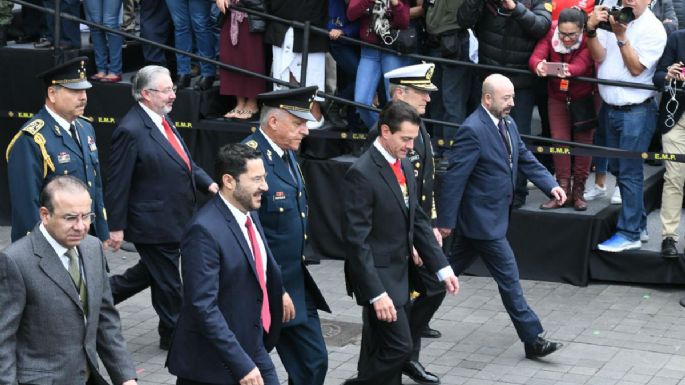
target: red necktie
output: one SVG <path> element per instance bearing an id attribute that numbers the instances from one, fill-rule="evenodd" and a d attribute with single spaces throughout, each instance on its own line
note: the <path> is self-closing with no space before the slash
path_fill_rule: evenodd
<path id="1" fill-rule="evenodd" d="M 395 163 L 391 163 L 391 167 L 396 178 L 401 187 L 402 186 L 406 184 L 406 179 L 401 167 L 401 163 L 400 159 L 396 159 Z"/>
<path id="2" fill-rule="evenodd" d="M 171 145 L 177 153 L 182 159 L 185 163 L 189 170 L 191 169 L 188 156 L 183 149 L 165 118 L 163 118 L 162 123 L 168 140 Z"/>
<path id="3" fill-rule="evenodd" d="M 261 312 L 261 318 L 264 330 L 268 333 L 270 328 L 271 320 L 268 295 L 265 283 L 265 271 L 259 246 L 249 213 L 245 224 L 252 248 L 258 280 L 262 291 L 263 297 Z"/>

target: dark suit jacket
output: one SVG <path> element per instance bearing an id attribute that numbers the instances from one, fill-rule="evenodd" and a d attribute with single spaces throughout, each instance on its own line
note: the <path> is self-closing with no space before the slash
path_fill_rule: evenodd
<path id="1" fill-rule="evenodd" d="M 662 90 L 668 85 L 665 80 L 667 72 L 667 68 L 674 63 L 681 61 L 685 62 L 685 30 L 679 30 L 669 34 L 664 51 L 656 67 L 656 70 L 653 76 L 653 82 L 655 86 Z M 668 133 L 672 127 L 665 126 L 665 122 L 668 116 L 666 109 L 666 105 L 669 101 L 671 97 L 669 93 L 665 92 L 662 97 L 659 111 L 658 126 L 662 134 Z M 679 103 L 673 117 L 677 123 L 685 110 L 685 93 L 682 88 L 685 87 L 685 83 L 681 82 L 676 82 L 676 87 L 678 90 L 676 97 Z"/>
<path id="2" fill-rule="evenodd" d="M 416 247 L 429 271 L 433 273 L 448 265 L 432 231 L 429 219 L 419 207 L 412 167 L 407 159 L 402 160 L 402 168 L 405 174 L 409 193 L 409 207 L 406 206 L 398 183 L 388 162 L 378 150 L 372 145 L 351 167 L 345 175 L 344 194 L 343 238 L 346 249 L 345 269 L 348 294 L 354 293 L 359 305 L 369 305 L 369 301 L 386 291 L 396 307 L 404 306 L 409 298 L 407 273 L 412 247 Z"/>
<path id="3" fill-rule="evenodd" d="M 317 309 L 329 312 L 331 311 L 318 287 L 305 265 L 304 247 L 306 239 L 308 212 L 306 191 L 303 178 L 292 151 L 287 151 L 293 176 L 288 170 L 288 166 L 270 145 L 260 129 L 253 134 L 247 137 L 243 142 L 260 151 L 266 172 L 269 190 L 262 195 L 262 204 L 259 210 L 259 216 L 273 254 L 281 269 L 284 286 L 295 306 L 296 318 L 288 322 L 284 327 L 300 325 L 307 321 L 305 293 L 308 292 Z"/>
<path id="4" fill-rule="evenodd" d="M 256 366 L 253 359 L 262 343 L 263 335 L 260 318 L 262 302 L 262 294 L 255 270 L 255 264 L 251 251 L 238 223 L 222 199 L 217 195 L 200 209 L 191 221 L 181 244 L 182 273 L 184 285 L 184 299 L 167 361 L 170 373 L 180 377 L 204 383 L 235 384 Z M 264 339 L 264 344 L 268 350 L 274 346 L 280 332 L 282 316 L 282 283 L 280 270 L 265 241 L 267 253 L 267 275 L 266 279 L 271 315 L 271 330 Z M 257 215 L 251 214 L 252 219 L 262 238 L 266 239 Z"/>
<path id="5" fill-rule="evenodd" d="M 0 383 L 7 384 L 23 383 L 41 385 L 69 385 L 85 383 L 85 369 L 88 364 L 97 384 L 105 382 L 98 372 L 98 355 L 104 364 L 114 384 L 137 377 L 121 331 L 119 315 L 113 304 L 106 268 L 105 257 L 99 239 L 87 235 L 78 248 L 82 262 L 88 296 L 87 315 L 82 307 L 77 290 L 67 270 L 37 226 L 29 234 L 0 252 L 0 342 Z"/>
<path id="6" fill-rule="evenodd" d="M 497 128 L 484 108 L 480 105 L 464 122 L 457 131 L 454 145 L 446 151 L 449 164 L 441 182 L 441 189 L 438 195 L 437 208 L 438 216 L 437 227 L 456 229 L 456 234 L 474 239 L 489 240 L 500 239 L 506 236 L 516 174 L 518 169 L 539 188 L 548 195 L 557 184 L 553 178 L 522 142 L 514 121 L 510 117 L 505 117 L 512 146 L 512 163 L 510 167 L 506 148 Z"/>
<path id="7" fill-rule="evenodd" d="M 206 191 L 212 180 L 205 172 L 190 159 L 192 172 L 137 102 L 121 121 L 112 136 L 110 166 L 105 197 L 108 211 L 110 231 L 124 230 L 127 241 L 152 244 L 159 243 L 176 243 L 180 241 L 187 224 L 195 211 L 197 200 L 197 190 Z M 190 158 L 190 153 L 170 120 L 167 116 L 167 120 Z"/>

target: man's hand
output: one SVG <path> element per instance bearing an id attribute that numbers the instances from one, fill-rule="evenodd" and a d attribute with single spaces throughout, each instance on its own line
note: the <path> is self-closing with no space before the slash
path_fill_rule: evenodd
<path id="1" fill-rule="evenodd" d="M 433 228 L 433 232 L 435 237 L 436 237 L 436 241 L 437 241 L 439 246 L 442 247 L 443 245 L 443 241 L 442 236 L 440 232 L 437 228 Z"/>
<path id="2" fill-rule="evenodd" d="M 412 250 L 412 259 L 415 265 L 419 267 L 420 267 L 423 265 L 423 261 L 422 260 L 418 254 L 418 252 L 415 247 Z"/>
<path id="3" fill-rule="evenodd" d="M 215 0 L 217 7 L 221 12 L 221 13 L 225 13 L 227 12 L 230 5 L 229 2 L 229 0 Z"/>
<path id="4" fill-rule="evenodd" d="M 239 385 L 264 385 L 264 381 L 263 380 L 260 372 L 256 366 L 255 368 L 239 381 Z"/>
<path id="5" fill-rule="evenodd" d="M 123 230 L 117 230 L 119 231 L 114 231 L 110 232 L 109 239 L 106 243 L 111 249 L 114 252 L 118 251 L 120 248 L 124 238 L 124 234 Z"/>
<path id="6" fill-rule="evenodd" d="M 508 11 L 512 11 L 516 6 L 516 1 L 514 0 L 504 0 L 501 2 L 502 6 L 500 7 Z"/>
<path id="7" fill-rule="evenodd" d="M 388 322 L 393 322 L 397 321 L 397 313 L 392 300 L 387 294 L 387 293 L 380 297 L 377 301 L 373 303 L 374 311 L 375 309 L 377 319 L 381 321 Z"/>
<path id="8" fill-rule="evenodd" d="M 438 228 L 438 230 L 443 239 L 444 239 L 450 236 L 452 232 L 452 229 L 444 228 Z"/>
<path id="9" fill-rule="evenodd" d="M 447 292 L 455 296 L 458 292 L 460 287 L 459 282 L 457 277 L 453 275 L 451 275 L 444 280 L 445 288 Z"/>
<path id="10" fill-rule="evenodd" d="M 137 384 L 136 380 L 127 380 L 129 381 L 125 381 L 122 385 L 137 385 Z"/>
<path id="11" fill-rule="evenodd" d="M 558 205 L 562 205 L 566 202 L 567 198 L 565 191 L 560 187 L 558 186 L 552 189 L 550 193 L 553 198 L 557 201 Z"/>
<path id="12" fill-rule="evenodd" d="M 683 63 L 681 62 L 676 62 L 667 68 L 666 80 L 670 80 L 673 79 L 682 81 L 685 80 L 685 75 L 684 77 L 682 72 L 683 68 Z"/>
<path id="13" fill-rule="evenodd" d="M 344 35 L 343 31 L 340 29 L 331 29 L 333 30 L 329 31 L 329 38 L 332 40 L 337 40 L 340 36 Z"/>
<path id="14" fill-rule="evenodd" d="M 288 322 L 296 317 L 296 313 L 294 303 L 293 303 L 291 298 L 287 292 L 286 291 L 283 295 L 283 317 L 282 321 L 285 323 Z"/>
<path id="15" fill-rule="evenodd" d="M 626 35 L 627 25 L 619 22 L 615 20 L 613 16 L 610 16 L 609 19 L 610 24 L 613 32 L 618 40 L 623 41 L 626 39 Z"/>
<path id="16" fill-rule="evenodd" d="M 217 183 L 213 183 L 208 187 L 208 191 L 213 194 L 215 194 L 219 191 L 219 187 Z"/>
<path id="17" fill-rule="evenodd" d="M 587 29 L 591 30 L 595 30 L 600 22 L 608 21 L 609 16 L 607 7 L 603 5 L 599 5 L 594 7 L 593 12 L 591 12 L 588 18 L 587 23 Z"/>

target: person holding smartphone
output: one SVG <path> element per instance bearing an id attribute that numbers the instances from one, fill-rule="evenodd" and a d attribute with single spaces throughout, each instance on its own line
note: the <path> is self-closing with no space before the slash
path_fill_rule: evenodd
<path id="1" fill-rule="evenodd" d="M 553 139 L 592 144 L 595 127 L 591 125 L 580 128 L 574 128 L 568 105 L 572 102 L 586 98 L 592 98 L 596 90 L 594 84 L 568 78 L 578 76 L 593 76 L 594 66 L 590 53 L 583 38 L 583 31 L 586 15 L 577 6 L 561 10 L 558 21 L 553 23 L 551 28 L 545 37 L 538 42 L 529 60 L 529 68 L 540 77 L 550 77 L 548 83 L 548 102 L 550 131 Z M 571 170 L 571 157 L 567 155 L 554 155 L 553 159 L 558 183 L 570 198 L 568 202 L 578 211 L 587 210 L 587 204 L 583 197 L 586 181 L 588 177 L 591 160 L 590 156 L 576 156 L 573 165 L 573 170 Z M 558 200 L 551 199 L 541 205 L 540 209 L 557 209 L 562 207 Z"/>

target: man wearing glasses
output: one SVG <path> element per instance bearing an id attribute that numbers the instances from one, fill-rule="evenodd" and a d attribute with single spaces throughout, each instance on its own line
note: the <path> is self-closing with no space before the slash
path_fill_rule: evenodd
<path id="1" fill-rule="evenodd" d="M 89 121 L 82 117 L 87 103 L 86 90 L 93 86 L 87 81 L 86 70 L 87 57 L 77 57 L 36 76 L 44 82 L 46 90 L 44 107 L 25 124 L 10 143 L 6 151 L 8 166 L 9 192 L 12 212 L 12 221 L 11 240 L 15 241 L 24 236 L 33 229 L 39 221 L 39 211 L 38 198 L 41 190 L 46 182 L 58 175 L 72 175 L 85 183 L 92 200 L 92 212 L 96 214 L 90 230 L 102 241 L 106 241 L 109 237 L 106 212 L 105 212 L 95 132 Z"/>
<path id="2" fill-rule="evenodd" d="M 135 385 L 136 372 L 122 336 L 119 315 L 113 304 L 107 277 L 105 257 L 101 243 L 94 237 L 88 235 L 90 224 L 95 217 L 87 187 L 81 180 L 70 175 L 53 178 L 40 193 L 40 221 L 29 235 L 15 242 L 0 253 L 0 359 L 0 384 L 62 384 L 91 385 L 108 383 L 99 372 L 98 357 L 102 360 L 114 385 Z"/>
<path id="3" fill-rule="evenodd" d="M 179 244 L 185 228 L 195 210 L 198 199 L 198 191 L 216 193 L 219 189 L 206 172 L 194 163 L 188 149 L 168 114 L 171 110 L 176 96 L 174 86 L 167 69 L 159 66 L 147 66 L 138 71 L 132 81 L 133 95 L 137 102 L 123 118 L 112 136 L 110 167 L 105 198 L 109 209 L 110 245 L 116 252 L 124 239 L 135 244 L 140 257 L 140 262 L 122 274 L 111 277 L 112 295 L 116 304 L 151 286 L 152 303 L 159 317 L 160 348 L 168 350 L 171 335 L 180 310 L 182 295 L 182 287 L 179 272 Z"/>

